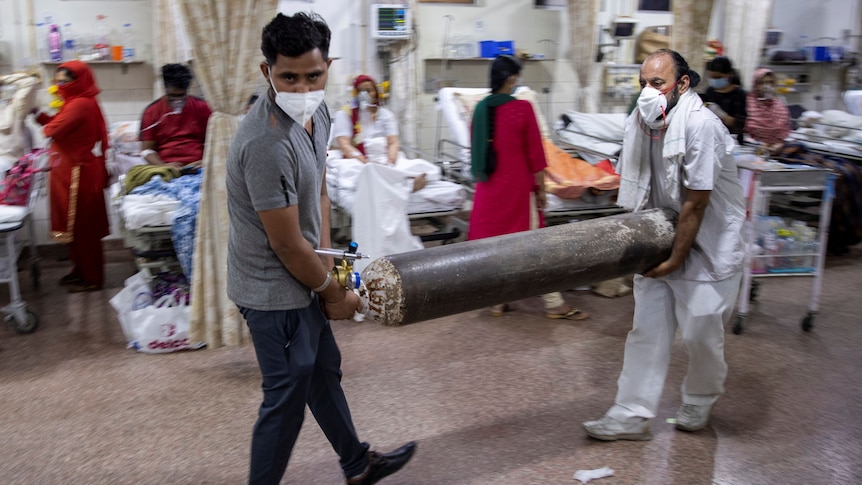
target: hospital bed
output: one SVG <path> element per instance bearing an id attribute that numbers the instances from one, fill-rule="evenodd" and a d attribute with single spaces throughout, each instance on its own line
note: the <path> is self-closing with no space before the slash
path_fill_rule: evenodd
<path id="1" fill-rule="evenodd" d="M 581 155 L 585 160 L 595 164 L 602 160 L 611 160 L 615 165 L 622 147 L 625 120 L 628 114 L 622 113 L 585 113 L 569 110 L 561 116 L 562 128 L 556 131 L 557 141 L 561 146 L 572 149 Z"/>
<path id="2" fill-rule="evenodd" d="M 439 241 L 445 244 L 458 238 L 466 228 L 466 223 L 459 217 L 465 209 L 465 203 L 469 200 L 464 186 L 444 178 L 441 168 L 423 158 L 408 158 L 404 150 L 416 155 L 423 155 L 420 151 L 402 146 L 402 151 L 394 168 L 404 174 L 391 183 L 404 184 L 403 191 L 413 191 L 411 178 L 424 173 L 427 182 L 425 187 L 409 194 L 405 209 L 413 232 L 424 242 Z M 354 159 L 345 159 L 339 149 L 330 149 L 327 155 L 327 190 L 332 206 L 331 228 L 333 242 L 344 243 L 352 239 L 352 215 L 355 205 L 356 196 L 363 173 L 368 169 L 377 170 L 388 170 L 389 164 L 370 162 L 366 165 Z M 384 183 L 375 180 L 365 179 L 369 183 Z M 366 150 L 374 141 L 366 141 Z M 385 208 L 368 210 L 385 210 Z"/>
<path id="3" fill-rule="evenodd" d="M 438 92 L 437 101 L 438 117 L 435 150 L 435 161 L 440 165 L 445 176 L 464 184 L 472 184 L 472 177 L 470 173 L 470 155 L 471 135 L 469 127 L 473 108 L 478 101 L 487 96 L 489 90 L 484 88 L 443 88 Z M 575 199 L 558 197 L 549 191 L 547 195 L 547 205 L 544 216 L 549 225 L 584 218 L 589 218 L 623 212 L 623 209 L 614 204 L 616 189 L 612 190 L 584 190 L 581 196 Z M 521 87 L 514 94 L 516 98 L 530 101 L 534 108 L 542 136 L 546 141 L 554 138 L 538 106 L 536 93 L 529 88 Z M 609 158 L 594 156 L 591 160 L 586 158 L 583 152 L 579 151 L 573 155 L 592 163 Z M 568 147 L 553 140 L 561 148 Z M 448 133 L 443 133 L 444 122 Z"/>
<path id="4" fill-rule="evenodd" d="M 122 194 L 122 186 L 125 176 L 120 176 L 119 181 L 111 186 L 110 192 L 112 204 L 119 219 L 119 229 L 125 246 L 131 249 L 138 270 L 146 272 L 159 272 L 179 269 L 179 262 L 173 246 L 171 221 L 180 202 L 174 198 L 152 194 Z"/>
<path id="5" fill-rule="evenodd" d="M 47 150 L 37 150 L 28 155 L 31 164 L 27 181 L 21 179 L 26 186 L 25 203 L 21 205 L 12 205 L 0 204 L 0 282 L 9 284 L 10 302 L 2 308 L 3 317 L 20 333 L 33 333 L 38 325 L 38 317 L 26 308 L 26 303 L 21 299 L 17 265 L 25 245 L 28 245 L 32 285 L 38 289 L 40 276 L 34 224 L 31 219 L 37 201 L 45 196 L 45 175 L 48 168 L 50 155 Z M 17 238 L 18 233 L 26 226 L 28 231 L 26 238 Z"/>
<path id="6" fill-rule="evenodd" d="M 125 175 L 132 167 L 146 163 L 141 154 L 140 129 L 139 121 L 122 121 L 113 123 L 109 126 L 109 145 L 106 162 L 113 181 L 110 188 L 110 200 L 119 221 L 119 230 L 125 246 L 131 249 L 138 270 L 146 272 L 160 272 L 180 269 L 171 234 L 171 221 L 180 203 L 177 199 L 163 194 L 125 194 L 123 189 L 125 181 Z"/>
<path id="7" fill-rule="evenodd" d="M 806 111 L 798 118 L 793 120 L 796 127 L 789 135 L 788 140 L 801 143 L 808 149 L 817 153 L 845 158 L 857 164 L 862 166 L 862 116 L 854 115 L 848 112 L 837 110 L 828 110 L 821 113 Z"/>

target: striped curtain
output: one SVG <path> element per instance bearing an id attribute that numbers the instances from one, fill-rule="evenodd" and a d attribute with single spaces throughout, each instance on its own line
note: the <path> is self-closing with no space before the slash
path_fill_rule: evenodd
<path id="1" fill-rule="evenodd" d="M 226 265 L 229 221 L 226 202 L 225 169 L 228 150 L 238 124 L 236 115 L 240 114 L 254 90 L 260 73 L 259 64 L 263 59 L 260 49 L 261 30 L 276 14 L 277 2 L 273 0 L 183 0 L 181 3 L 183 18 L 192 20 L 185 23 L 193 53 L 195 73 L 213 113 L 209 120 L 203 159 L 204 168 L 196 230 L 192 277 L 192 302 L 189 337 L 194 341 L 206 341 L 208 348 L 243 345 L 250 342 L 248 331 L 236 307 L 226 296 Z"/>
<path id="2" fill-rule="evenodd" d="M 670 48 L 680 53 L 686 60 L 691 68 L 703 77 L 705 73 L 705 51 L 708 31 L 713 8 L 714 0 L 673 0 L 672 4 L 673 16 L 673 24 L 671 36 Z"/>
<path id="3" fill-rule="evenodd" d="M 576 98 L 576 110 L 589 113 L 597 112 L 600 98 L 600 70 L 601 64 L 596 61 L 598 38 L 599 33 L 596 27 L 596 22 L 599 4 L 599 0 L 568 0 L 568 15 L 570 38 L 569 48 L 574 70 L 579 78 L 580 90 Z"/>
<path id="4" fill-rule="evenodd" d="M 722 41 L 725 47 L 725 54 L 731 59 L 739 74 L 744 88 L 750 90 L 752 86 L 754 73 L 761 61 L 761 51 L 765 37 L 765 33 L 770 17 L 773 0 L 725 0 L 725 26 Z"/>

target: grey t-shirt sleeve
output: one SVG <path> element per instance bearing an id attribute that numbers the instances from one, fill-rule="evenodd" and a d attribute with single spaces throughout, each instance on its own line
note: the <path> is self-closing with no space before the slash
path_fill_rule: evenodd
<path id="1" fill-rule="evenodd" d="M 295 170 L 296 170 L 295 155 L 290 151 L 285 143 L 279 142 L 271 143 L 251 143 L 246 146 L 247 153 L 243 158 L 246 165 L 244 172 L 248 191 L 254 211 L 264 211 L 296 205 L 298 201 Z"/>

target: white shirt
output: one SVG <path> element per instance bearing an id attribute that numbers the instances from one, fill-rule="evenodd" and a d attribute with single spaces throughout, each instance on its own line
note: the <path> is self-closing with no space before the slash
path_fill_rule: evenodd
<path id="1" fill-rule="evenodd" d="M 383 107 L 378 107 L 376 119 L 368 123 L 363 123 L 361 128 L 364 139 L 379 137 L 396 136 L 399 134 L 397 120 L 393 112 Z M 344 110 L 339 110 L 336 113 L 333 125 L 333 139 L 337 139 L 337 137 L 345 136 L 353 140 L 353 125 L 350 114 Z M 362 117 L 360 113 L 360 122 L 362 121 Z"/>
<path id="2" fill-rule="evenodd" d="M 743 225 L 745 218 L 745 202 L 734 158 L 727 144 L 733 142 L 723 124 L 705 108 L 690 112 L 686 128 L 686 148 L 680 175 L 681 188 L 711 191 L 708 205 L 694 243 L 682 267 L 667 277 L 671 278 L 700 281 L 719 281 L 727 278 L 742 270 L 744 252 Z M 681 205 L 667 194 L 662 181 L 657 178 L 667 173 L 662 156 L 665 132 L 653 129 L 650 145 L 651 181 L 649 198 L 646 204 L 647 208 L 671 208 L 679 213 Z"/>

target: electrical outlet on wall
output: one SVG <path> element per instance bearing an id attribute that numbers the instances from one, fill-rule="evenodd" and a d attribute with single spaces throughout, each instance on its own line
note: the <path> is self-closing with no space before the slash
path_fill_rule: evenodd
<path id="1" fill-rule="evenodd" d="M 484 32 L 485 24 L 483 19 L 478 19 L 480 20 L 476 20 L 474 24 L 474 28 L 475 32 L 480 33 Z"/>

